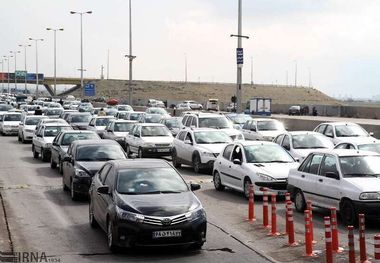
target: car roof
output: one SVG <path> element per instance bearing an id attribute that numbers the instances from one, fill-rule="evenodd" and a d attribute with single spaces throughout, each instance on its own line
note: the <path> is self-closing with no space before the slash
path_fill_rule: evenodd
<path id="1" fill-rule="evenodd" d="M 312 153 L 331 154 L 332 154 L 336 155 L 340 157 L 359 156 L 369 156 L 367 155 L 374 156 L 380 156 L 380 154 L 374 152 L 368 151 L 359 150 L 353 149 L 317 149 L 312 151 Z"/>
<path id="2" fill-rule="evenodd" d="M 323 124 L 338 125 L 354 125 L 361 126 L 356 123 L 352 122 L 325 122 L 318 125 L 319 126 Z"/>
<path id="3" fill-rule="evenodd" d="M 137 123 L 137 121 L 135 120 L 128 120 L 120 119 L 116 119 L 112 121 L 115 123 Z"/>
<path id="4" fill-rule="evenodd" d="M 91 115 L 91 113 L 87 112 L 70 112 L 70 115 Z"/>
<path id="5" fill-rule="evenodd" d="M 137 158 L 135 159 L 131 159 L 113 160 L 108 162 L 115 164 L 119 169 L 132 168 L 145 168 L 149 169 L 154 168 L 172 168 L 172 167 L 167 161 L 158 159 L 142 158 L 144 159 Z"/>
<path id="6" fill-rule="evenodd" d="M 108 144 L 116 145 L 120 145 L 116 141 L 108 139 L 95 139 L 91 140 L 77 140 L 71 143 L 74 145 L 82 146 L 83 145 L 110 145 Z"/>
<path id="7" fill-rule="evenodd" d="M 198 128 L 192 127 L 194 128 L 187 127 L 182 130 L 197 132 L 207 131 L 208 132 L 222 132 L 224 131 L 216 129 L 210 128 Z"/>
<path id="8" fill-rule="evenodd" d="M 51 127 L 49 126 L 58 126 L 67 127 L 71 127 L 69 124 L 60 122 L 54 122 L 50 123 L 45 123 L 41 126 Z"/>
<path id="9" fill-rule="evenodd" d="M 64 133 L 85 133 L 94 134 L 98 134 L 94 131 L 84 130 L 65 130 L 61 132 Z"/>
<path id="10" fill-rule="evenodd" d="M 18 115 L 21 115 L 21 112 L 17 111 L 10 111 L 3 113 L 6 115 L 11 115 L 9 114 L 16 115 L 14 114 Z"/>
<path id="11" fill-rule="evenodd" d="M 278 120 L 270 118 L 253 118 L 254 121 L 278 121 Z"/>
<path id="12" fill-rule="evenodd" d="M 97 119 L 101 119 L 106 118 L 113 119 L 116 117 L 112 116 L 95 116 L 92 118 Z"/>
<path id="13" fill-rule="evenodd" d="M 153 126 L 166 127 L 166 126 L 160 123 L 136 123 L 136 125 L 143 126 Z"/>
<path id="14" fill-rule="evenodd" d="M 243 146 L 260 145 L 275 145 L 279 146 L 279 145 L 273 142 L 267 141 L 236 141 L 233 143 L 240 144 Z"/>
<path id="15" fill-rule="evenodd" d="M 285 134 L 296 135 L 298 135 L 307 134 L 321 136 L 325 136 L 322 134 L 317 132 L 311 131 L 291 131 L 289 132 L 285 132 L 279 135 Z"/>

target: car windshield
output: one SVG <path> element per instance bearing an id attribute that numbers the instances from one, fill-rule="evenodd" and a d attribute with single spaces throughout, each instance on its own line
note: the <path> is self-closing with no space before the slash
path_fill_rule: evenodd
<path id="1" fill-rule="evenodd" d="M 357 125 L 352 124 L 348 124 L 346 125 L 339 125 L 335 126 L 335 132 L 337 137 L 355 137 L 368 136 L 367 132 L 361 127 Z"/>
<path id="2" fill-rule="evenodd" d="M 171 119 L 165 120 L 165 124 L 169 129 L 172 128 L 179 128 L 181 127 L 181 123 L 180 119 L 174 118 L 176 119 Z"/>
<path id="3" fill-rule="evenodd" d="M 37 125 L 41 118 L 27 118 L 25 121 L 25 125 Z"/>
<path id="4" fill-rule="evenodd" d="M 322 135 L 310 134 L 298 134 L 292 136 L 292 140 L 293 148 L 296 149 L 307 149 L 326 148 L 333 148 L 333 144 L 330 139 Z"/>
<path id="5" fill-rule="evenodd" d="M 232 142 L 232 140 L 228 135 L 221 131 L 200 131 L 198 132 L 194 132 L 194 134 L 195 142 L 198 144 L 215 144 L 228 143 Z"/>
<path id="6" fill-rule="evenodd" d="M 126 112 L 118 112 L 118 113 L 117 117 L 121 119 L 124 119 L 127 114 Z"/>
<path id="7" fill-rule="evenodd" d="M 135 124 L 133 123 L 115 123 L 114 126 L 114 132 L 129 132 L 133 126 Z"/>
<path id="8" fill-rule="evenodd" d="M 8 114 L 4 115 L 4 121 L 20 121 L 21 119 L 21 114 Z"/>
<path id="9" fill-rule="evenodd" d="M 132 120 L 138 120 L 139 118 L 142 113 L 132 113 L 129 115 L 129 119 Z"/>
<path id="10" fill-rule="evenodd" d="M 29 105 L 26 107 L 27 111 L 32 111 L 36 110 L 38 106 L 36 105 Z"/>
<path id="11" fill-rule="evenodd" d="M 111 119 L 112 120 L 111 118 L 97 118 L 96 121 L 96 126 L 107 126 Z"/>
<path id="12" fill-rule="evenodd" d="M 210 128 L 222 129 L 225 128 L 231 128 L 231 126 L 226 117 L 205 117 L 203 118 L 199 118 L 199 127 Z"/>
<path id="13" fill-rule="evenodd" d="M 344 177 L 380 177 L 380 156 L 345 156 L 339 158 L 340 166 Z"/>
<path id="14" fill-rule="evenodd" d="M 88 123 L 90 121 L 91 117 L 91 115 L 74 115 L 73 117 L 72 115 L 71 122 L 74 123 Z"/>
<path id="15" fill-rule="evenodd" d="M 266 120 L 264 121 L 257 121 L 257 127 L 258 131 L 275 131 L 279 130 L 281 131 L 285 130 L 283 125 L 281 122 L 274 120 Z"/>
<path id="16" fill-rule="evenodd" d="M 246 157 L 248 163 L 289 163 L 294 162 L 293 158 L 281 147 L 282 146 L 277 145 L 259 144 L 261 145 L 248 145 L 244 147 L 244 149 Z"/>
<path id="17" fill-rule="evenodd" d="M 46 109 L 45 115 L 49 116 L 54 115 L 60 115 L 63 111 L 63 109 L 48 109 L 47 111 Z"/>
<path id="18" fill-rule="evenodd" d="M 0 105 L 0 111 L 7 111 L 13 108 L 11 105 Z"/>
<path id="19" fill-rule="evenodd" d="M 132 111 L 133 110 L 131 106 L 127 105 L 121 105 L 116 108 L 120 111 Z"/>
<path id="20" fill-rule="evenodd" d="M 95 139 L 99 139 L 99 137 L 97 134 L 93 133 L 66 133 L 67 134 L 64 134 L 60 145 L 65 146 L 72 144 L 70 143 L 76 140 L 86 140 Z"/>
<path id="21" fill-rule="evenodd" d="M 239 124 L 243 124 L 247 121 L 251 120 L 252 118 L 248 115 L 242 114 L 240 115 L 230 115 L 229 118 L 234 122 L 232 123 Z"/>
<path id="22" fill-rule="evenodd" d="M 117 185 L 116 190 L 121 194 L 132 194 L 136 195 L 141 194 L 165 194 L 187 192 L 189 190 L 186 184 L 177 172 L 172 168 L 156 168 L 152 169 L 148 168 L 138 168 L 136 169 L 127 169 L 119 171 L 117 181 Z"/>
<path id="23" fill-rule="evenodd" d="M 44 131 L 44 137 L 54 137 L 61 131 L 65 130 L 69 130 L 72 128 L 69 126 L 47 126 Z"/>
<path id="24" fill-rule="evenodd" d="M 171 134 L 169 130 L 165 127 L 159 126 L 143 126 L 141 130 L 141 136 L 144 137 L 161 136 L 170 136 Z"/>
<path id="25" fill-rule="evenodd" d="M 162 115 L 156 114 L 151 114 L 153 115 L 147 114 L 144 119 L 146 123 L 159 123 L 162 117 Z"/>
<path id="26" fill-rule="evenodd" d="M 101 144 L 103 145 L 87 145 L 79 146 L 77 151 L 76 160 L 79 161 L 104 161 L 121 159 L 125 159 L 125 155 L 124 155 L 123 151 L 119 145 L 105 145 Z"/>
<path id="27" fill-rule="evenodd" d="M 371 151 L 373 152 L 380 153 L 380 143 L 375 143 L 371 144 L 366 144 L 358 145 L 359 150 Z"/>

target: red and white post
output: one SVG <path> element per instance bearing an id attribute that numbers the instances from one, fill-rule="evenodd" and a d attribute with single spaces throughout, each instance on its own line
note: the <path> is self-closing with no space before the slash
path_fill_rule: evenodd
<path id="1" fill-rule="evenodd" d="M 347 227 L 348 231 L 348 239 L 349 257 L 349 263 L 355 263 L 355 252 L 354 235 L 354 228 L 353 226 L 349 226 Z"/>
<path id="2" fill-rule="evenodd" d="M 326 263 L 333 263 L 333 258 L 332 243 L 332 239 L 331 226 L 330 217 L 326 216 L 324 217 L 325 231 L 325 235 L 326 257 Z"/>
<path id="3" fill-rule="evenodd" d="M 359 214 L 359 238 L 360 256 L 360 262 L 363 263 L 369 263 L 371 262 L 367 260 L 366 246 L 365 239 L 365 215 L 363 214 Z"/>
<path id="4" fill-rule="evenodd" d="M 286 193 L 285 196 L 285 202 L 286 208 L 285 210 L 286 214 L 285 218 L 286 222 L 285 233 L 283 234 L 287 235 L 289 232 L 289 228 L 288 213 L 287 215 L 288 211 L 288 202 L 292 201 L 290 199 L 290 193 Z"/>
<path id="5" fill-rule="evenodd" d="M 313 244 L 317 243 L 318 242 L 314 240 L 313 222 L 313 218 L 312 205 L 312 201 L 307 201 L 307 210 L 309 210 L 310 222 L 310 227 L 311 239 Z"/>
<path id="6" fill-rule="evenodd" d="M 287 203 L 287 213 L 289 225 L 288 238 L 288 246 L 297 246 L 298 244 L 295 240 L 294 224 L 293 213 L 292 203 L 293 202 L 289 201 Z"/>
<path id="7" fill-rule="evenodd" d="M 380 263 L 380 235 L 375 235 L 374 238 L 374 263 Z"/>
<path id="8" fill-rule="evenodd" d="M 268 189 L 266 188 L 264 188 L 262 189 L 263 193 L 263 227 L 265 228 L 269 228 L 270 226 L 269 227 L 268 210 Z"/>
<path id="9" fill-rule="evenodd" d="M 255 219 L 254 206 L 254 186 L 251 184 L 250 183 L 249 190 L 249 198 L 248 217 L 248 221 L 253 222 L 257 219 Z"/>
<path id="10" fill-rule="evenodd" d="M 271 197 L 271 232 L 267 235 L 274 236 L 279 236 L 280 234 L 281 233 L 277 232 L 277 225 L 276 208 L 276 194 L 272 194 Z"/>
<path id="11" fill-rule="evenodd" d="M 339 239 L 338 235 L 339 235 L 337 227 L 337 218 L 336 209 L 335 207 L 331 207 L 330 209 L 331 213 L 331 221 L 332 239 L 332 248 L 333 252 L 340 253 L 344 252 L 343 251 L 343 248 L 340 248 L 339 245 Z"/>
<path id="12" fill-rule="evenodd" d="M 305 255 L 306 257 L 310 257 L 314 256 L 313 251 L 312 241 L 311 237 L 310 220 L 310 212 L 309 210 L 305 210 L 304 212 L 305 226 Z"/>

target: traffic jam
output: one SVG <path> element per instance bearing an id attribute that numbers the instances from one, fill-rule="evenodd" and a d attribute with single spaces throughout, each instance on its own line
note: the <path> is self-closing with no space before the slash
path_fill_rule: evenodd
<path id="1" fill-rule="evenodd" d="M 115 252 L 122 248 L 166 246 L 180 245 L 195 250 L 201 250 L 207 239 L 207 212 L 196 194 L 201 187 L 200 183 L 188 182 L 181 173 L 181 166 L 190 167 L 196 175 L 206 175 L 210 178 L 215 191 L 229 195 L 233 192 L 238 193 L 247 203 L 247 221 L 265 226 L 273 237 L 279 234 L 276 223 L 276 202 L 283 202 L 286 206 L 286 246 L 304 246 L 304 257 L 313 257 L 313 208 L 323 209 L 330 212 L 323 219 L 325 226 L 325 262 L 333 262 L 333 255 L 340 252 L 341 246 L 338 239 L 338 216 L 343 227 L 348 227 L 350 237 L 346 262 L 355 262 L 356 256 L 360 256 L 360 263 L 368 259 L 364 234 L 365 219 L 379 218 L 380 200 L 380 142 L 359 125 L 353 122 L 327 122 L 319 124 L 313 131 L 287 131 L 283 123 L 273 118 L 213 110 L 192 109 L 190 102 L 179 103 L 175 117 L 161 104 L 148 105 L 145 110 L 136 111 L 129 105 L 120 104 L 113 98 L 101 107 L 94 107 L 91 102 L 69 98 L 65 100 L 40 99 L 14 105 L 14 95 L 2 95 L 0 103 L 0 132 L 2 136 L 16 136 L 19 144 L 30 144 L 30 155 L 50 165 L 62 179 L 62 189 L 72 201 L 88 200 L 88 217 L 90 226 L 104 232 L 109 250 Z M 304 239 L 301 244 L 296 240 L 293 210 L 305 216 Z M 360 255 L 355 255 L 352 230 L 359 226 Z M 262 210 L 262 218 L 256 218 Z M 257 202 L 262 200 L 262 207 Z"/>

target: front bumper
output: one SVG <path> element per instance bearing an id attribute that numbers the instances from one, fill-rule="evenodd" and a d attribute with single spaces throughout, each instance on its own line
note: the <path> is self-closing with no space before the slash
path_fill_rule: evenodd
<path id="1" fill-rule="evenodd" d="M 23 131 L 24 140 L 32 140 L 33 138 L 34 133 L 30 132 Z"/>
<path id="2" fill-rule="evenodd" d="M 263 195 L 263 191 L 262 191 L 264 187 L 268 189 L 268 192 L 273 193 L 279 196 L 284 196 L 287 191 L 287 181 L 283 181 L 277 182 L 275 181 L 271 182 L 265 181 L 262 181 L 258 182 L 254 182 L 254 188 L 255 195 Z"/>
<path id="3" fill-rule="evenodd" d="M 145 147 L 141 149 L 143 150 L 142 151 L 144 156 L 171 156 L 172 150 L 172 148 L 170 147 Z"/>
<path id="4" fill-rule="evenodd" d="M 74 191 L 76 193 L 87 195 L 88 195 L 89 189 L 92 181 L 92 177 L 73 177 L 73 181 Z"/>
<path id="5" fill-rule="evenodd" d="M 18 127 L 3 127 L 3 133 L 9 135 L 13 135 L 18 134 Z"/>
<path id="6" fill-rule="evenodd" d="M 380 207 L 380 202 L 378 201 L 369 202 L 367 201 L 353 201 L 354 205 L 356 209 L 357 214 L 365 214 L 365 216 L 370 217 L 375 217 L 380 218 L 380 213 L 379 215 Z"/>
<path id="7" fill-rule="evenodd" d="M 206 241 L 207 221 L 206 219 L 199 219 L 194 221 L 181 223 L 176 225 L 166 226 L 161 226 L 132 222 L 121 220 L 116 220 L 114 223 L 115 238 L 114 239 L 118 245 L 122 247 L 145 246 L 164 246 L 185 245 L 189 245 L 197 243 L 202 243 Z M 158 231 L 164 231 L 166 230 L 181 230 L 181 237 L 169 237 L 153 238 L 153 232 Z"/>

